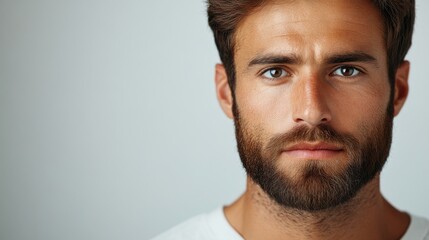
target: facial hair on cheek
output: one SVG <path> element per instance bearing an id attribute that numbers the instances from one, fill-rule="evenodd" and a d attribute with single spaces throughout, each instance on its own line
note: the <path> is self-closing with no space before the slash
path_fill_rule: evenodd
<path id="1" fill-rule="evenodd" d="M 274 200 L 280 205 L 287 208 L 293 208 L 306 211 L 315 211 L 334 207 L 349 200 L 381 170 L 388 156 L 390 148 L 393 116 L 387 112 L 384 118 L 380 119 L 374 126 L 364 126 L 361 131 L 365 139 L 361 144 L 353 135 L 337 133 L 331 126 L 321 125 L 314 128 L 303 126 L 296 127 L 289 132 L 272 137 L 264 147 L 261 130 L 252 131 L 248 124 L 241 118 L 238 109 L 234 109 L 237 144 L 240 157 L 248 175 L 257 184 Z M 291 176 L 279 169 L 277 162 L 282 148 L 288 143 L 298 142 L 300 141 L 320 141 L 340 144 L 345 147 L 348 158 L 344 170 L 335 174 L 331 173 L 327 167 L 319 164 L 317 160 L 309 160 Z"/>

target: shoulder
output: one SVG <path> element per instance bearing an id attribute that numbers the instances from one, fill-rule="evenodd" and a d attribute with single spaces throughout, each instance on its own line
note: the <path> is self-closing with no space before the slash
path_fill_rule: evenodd
<path id="1" fill-rule="evenodd" d="M 425 218 L 410 214 L 411 220 L 411 222 L 405 234 L 401 239 L 404 240 L 429 240 L 429 220 Z"/>
<path id="2" fill-rule="evenodd" d="M 156 237 L 151 240 L 219 240 L 229 239 L 234 240 L 243 240 L 234 230 L 229 224 L 226 219 L 222 208 L 219 208 L 210 213 L 202 214 L 194 217 L 176 226 Z"/>

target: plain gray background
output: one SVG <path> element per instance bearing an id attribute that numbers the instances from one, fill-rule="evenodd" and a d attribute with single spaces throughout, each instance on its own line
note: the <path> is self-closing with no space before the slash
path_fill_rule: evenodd
<path id="1" fill-rule="evenodd" d="M 196 214 L 209 211 L 234 200 L 244 189 L 245 175 L 236 152 L 232 122 L 223 115 L 216 101 L 213 80 L 214 66 L 219 60 L 207 22 L 204 1 L 146 1 L 128 0 L 114 1 L 88 0 L 58 1 L 0 0 L 0 240 L 117 239 L 147 239 Z M 391 155 L 382 176 L 382 191 L 397 207 L 429 218 L 428 146 L 429 123 L 428 93 L 429 87 L 428 46 L 429 1 L 417 0 L 417 17 L 414 44 L 408 56 L 412 63 L 409 98 L 403 111 L 395 121 L 394 138 Z"/>

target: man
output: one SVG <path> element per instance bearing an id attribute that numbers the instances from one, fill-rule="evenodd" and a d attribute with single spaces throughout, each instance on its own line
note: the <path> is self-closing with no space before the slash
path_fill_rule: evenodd
<path id="1" fill-rule="evenodd" d="M 216 66 L 215 80 L 217 96 L 225 115 L 234 120 L 239 154 L 248 177 L 246 191 L 236 202 L 210 214 L 198 216 L 170 230 L 156 239 L 313 239 L 429 239 L 429 221 L 400 211 L 391 205 L 380 193 L 380 172 L 388 156 L 391 144 L 393 118 L 398 115 L 407 97 L 409 64 L 404 58 L 411 44 L 414 19 L 414 0 L 329 0 L 323 1 L 293 0 L 208 0 L 209 25 L 212 29 L 222 62 Z"/>

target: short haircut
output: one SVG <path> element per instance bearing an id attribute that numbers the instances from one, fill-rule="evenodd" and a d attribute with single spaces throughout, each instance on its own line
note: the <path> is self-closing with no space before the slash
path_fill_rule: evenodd
<path id="1" fill-rule="evenodd" d="M 213 32 L 215 41 L 221 60 L 225 67 L 228 78 L 228 83 L 234 96 L 235 84 L 235 65 L 234 61 L 235 35 L 238 24 L 252 11 L 261 6 L 270 0 L 207 0 L 208 23 Z M 415 0 L 371 0 L 380 12 L 384 22 L 384 34 L 387 53 L 387 57 L 389 82 L 393 90 L 395 75 L 397 69 L 404 59 L 411 45 L 415 14 Z"/>

